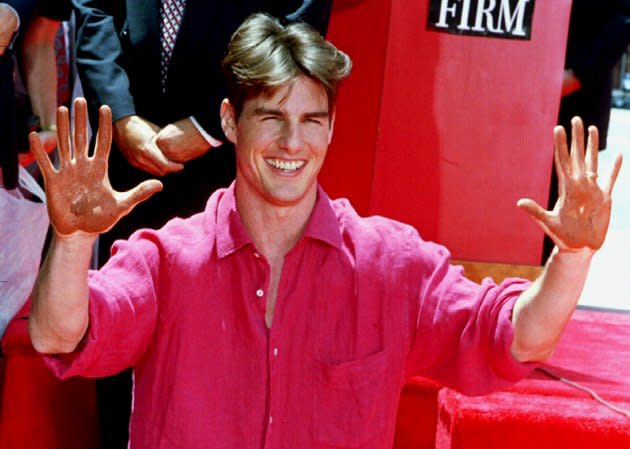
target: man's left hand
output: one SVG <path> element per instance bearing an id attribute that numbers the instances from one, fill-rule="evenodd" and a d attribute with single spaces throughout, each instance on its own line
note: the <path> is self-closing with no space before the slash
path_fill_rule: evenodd
<path id="1" fill-rule="evenodd" d="M 159 131 L 156 137 L 156 143 L 165 156 L 171 160 L 176 162 L 183 163 L 199 157 L 206 153 L 210 149 L 210 145 L 198 130 L 190 118 L 186 118 L 167 125 Z"/>
<path id="2" fill-rule="evenodd" d="M 565 129 L 559 126 L 554 129 L 555 153 L 555 166 L 558 176 L 558 185 L 559 197 L 552 211 L 547 211 L 531 199 L 522 199 L 516 204 L 532 217 L 561 250 L 575 251 L 584 248 L 599 249 L 604 242 L 610 219 L 612 191 L 622 163 L 621 153 L 616 157 L 610 178 L 602 189 L 597 182 L 598 172 L 598 132 L 596 127 L 592 126 L 588 128 L 588 140 L 586 153 L 584 149 L 584 128 L 581 118 L 575 117 L 572 121 L 572 138 L 570 155 L 567 142 Z"/>

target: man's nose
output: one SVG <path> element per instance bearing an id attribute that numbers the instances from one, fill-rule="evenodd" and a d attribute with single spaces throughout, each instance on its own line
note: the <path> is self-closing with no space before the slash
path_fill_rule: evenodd
<path id="1" fill-rule="evenodd" d="M 280 145 L 282 149 L 291 154 L 299 152 L 303 146 L 303 138 L 302 131 L 298 124 L 286 124 L 283 128 L 281 137 L 280 141 Z"/>

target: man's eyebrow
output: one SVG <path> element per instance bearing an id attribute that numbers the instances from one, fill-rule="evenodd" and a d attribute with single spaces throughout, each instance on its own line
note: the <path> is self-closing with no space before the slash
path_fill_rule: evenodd
<path id="1" fill-rule="evenodd" d="M 311 112 L 304 114 L 306 118 L 328 118 L 329 116 L 329 112 L 327 111 L 314 111 L 316 112 Z"/>
<path id="2" fill-rule="evenodd" d="M 282 115 L 282 113 L 280 110 L 263 107 L 261 106 L 262 107 L 257 107 L 254 111 L 255 116 L 256 115 Z"/>
<path id="3" fill-rule="evenodd" d="M 262 107 L 257 107 L 254 111 L 254 115 L 260 116 L 263 115 L 267 115 L 280 116 L 284 115 L 282 111 L 278 109 L 269 108 L 261 106 Z M 304 117 L 309 118 L 328 118 L 330 114 L 328 111 L 315 111 L 309 112 L 304 114 Z"/>

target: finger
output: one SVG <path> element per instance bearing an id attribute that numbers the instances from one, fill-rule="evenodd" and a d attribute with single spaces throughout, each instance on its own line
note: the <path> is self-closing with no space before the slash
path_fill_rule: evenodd
<path id="1" fill-rule="evenodd" d="M 599 140 L 599 136 L 598 129 L 594 126 L 590 126 L 588 129 L 588 141 L 586 150 L 585 161 L 585 169 L 587 174 L 591 173 L 597 176 L 598 170 L 598 160 Z"/>
<path id="2" fill-rule="evenodd" d="M 74 101 L 74 131 L 73 135 L 75 156 L 78 159 L 87 159 L 88 155 L 88 149 L 89 145 L 87 136 L 88 132 L 87 127 L 87 104 L 85 98 L 77 97 Z"/>
<path id="3" fill-rule="evenodd" d="M 148 180 L 143 182 L 134 188 L 126 192 L 119 193 L 118 207 L 122 214 L 128 214 L 136 205 L 152 196 L 154 194 L 162 190 L 163 186 L 161 182 L 157 180 Z"/>
<path id="4" fill-rule="evenodd" d="M 561 241 L 548 225 L 550 214 L 533 200 L 526 198 L 525 199 L 521 199 L 517 202 L 517 206 L 529 214 L 532 219 L 538 224 L 545 234 L 549 236 L 556 245 L 564 245 Z"/>
<path id="5" fill-rule="evenodd" d="M 567 143 L 567 135 L 565 129 L 561 126 L 556 126 L 554 129 L 554 151 L 556 162 L 556 168 L 558 177 L 565 177 L 571 170 L 568 146 Z"/>
<path id="6" fill-rule="evenodd" d="M 560 145 L 556 144 L 554 147 L 554 166 L 556 171 L 557 177 L 557 185 L 558 197 L 561 198 L 565 195 L 566 191 L 566 177 L 567 175 L 565 171 L 566 167 L 562 164 L 567 164 L 566 157 L 566 152 L 564 155 L 565 160 L 563 161 L 562 151 L 560 149 Z M 563 128 L 560 129 L 565 138 L 565 148 L 566 146 L 566 135 Z"/>
<path id="7" fill-rule="evenodd" d="M 106 105 L 102 105 L 99 110 L 99 125 L 96 140 L 96 145 L 94 153 L 94 158 L 107 160 L 109 156 L 112 142 L 112 116 L 111 109 Z"/>
<path id="8" fill-rule="evenodd" d="M 537 221 L 547 221 L 549 213 L 543 208 L 534 201 L 528 198 L 518 200 L 517 205 L 518 207 L 526 212 L 533 218 Z"/>
<path id="9" fill-rule="evenodd" d="M 60 165 L 64 166 L 69 164 L 72 158 L 70 136 L 69 113 L 68 108 L 64 106 L 60 106 L 57 110 L 57 127 L 58 147 L 60 159 Z"/>
<path id="10" fill-rule="evenodd" d="M 615 184 L 622 164 L 622 154 L 618 153 L 615 158 L 612 171 L 607 184 L 604 189 L 604 192 L 609 196 L 611 196 Z"/>
<path id="11" fill-rule="evenodd" d="M 160 171 L 164 174 L 176 172 L 180 171 L 184 168 L 183 164 L 172 161 L 165 156 L 157 145 L 156 142 L 156 138 L 153 138 L 149 146 L 149 150 L 146 154 L 148 161 L 146 161 L 156 169 Z"/>
<path id="12" fill-rule="evenodd" d="M 48 155 L 42 146 L 41 141 L 37 132 L 33 131 L 28 136 L 29 140 L 30 148 L 31 153 L 33 154 L 38 165 L 43 175 L 45 181 L 54 175 L 56 171 Z"/>
<path id="13" fill-rule="evenodd" d="M 572 130 L 571 149 L 570 160 L 571 158 L 571 164 L 575 174 L 579 173 L 583 173 L 584 169 L 584 127 L 581 118 L 577 117 L 573 117 L 571 121 Z"/>

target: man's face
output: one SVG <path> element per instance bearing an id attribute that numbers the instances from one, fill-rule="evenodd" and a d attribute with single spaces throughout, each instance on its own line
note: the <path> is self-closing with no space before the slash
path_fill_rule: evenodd
<path id="1" fill-rule="evenodd" d="M 237 182 L 244 193 L 258 195 L 264 202 L 279 206 L 292 206 L 315 196 L 317 175 L 323 163 L 332 134 L 332 120 L 326 92 L 322 85 L 305 76 L 300 76 L 289 84 L 280 88 L 270 97 L 258 96 L 245 101 L 240 117 L 236 118 L 231 104 L 225 99 L 221 111 L 223 128 L 227 138 L 236 145 Z"/>

